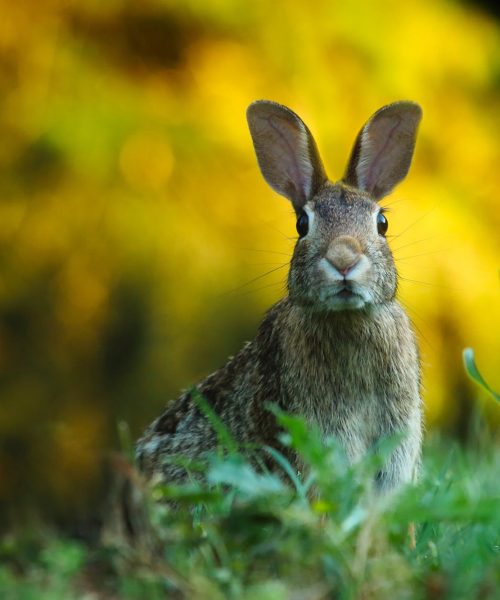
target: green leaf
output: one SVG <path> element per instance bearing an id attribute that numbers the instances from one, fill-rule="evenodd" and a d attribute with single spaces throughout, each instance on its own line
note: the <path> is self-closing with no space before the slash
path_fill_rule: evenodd
<path id="1" fill-rule="evenodd" d="M 264 448 L 267 453 L 270 454 L 288 476 L 294 485 L 297 493 L 302 500 L 307 500 L 307 490 L 304 486 L 299 477 L 296 471 L 287 458 L 282 454 L 275 449 L 269 446 L 265 446 Z"/>
<path id="2" fill-rule="evenodd" d="M 182 485 L 168 484 L 170 485 L 161 484 L 156 486 L 153 491 L 153 498 L 157 501 L 170 500 L 191 505 L 196 503 L 220 501 L 221 495 L 219 491 L 205 488 L 199 485 L 188 484 Z"/>
<path id="3" fill-rule="evenodd" d="M 262 497 L 269 497 L 269 494 L 283 493 L 285 489 L 283 483 L 275 475 L 257 473 L 252 466 L 245 462 L 242 458 L 237 456 L 224 460 L 214 459 L 207 476 L 208 481 L 212 484 L 219 485 L 229 485 L 242 493 L 249 498 Z"/>
<path id="4" fill-rule="evenodd" d="M 230 453 L 237 454 L 239 450 L 238 444 L 220 418 L 215 412 L 201 392 L 195 387 L 194 387 L 189 391 L 195 403 L 213 428 L 217 436 L 219 444 Z"/>
<path id="5" fill-rule="evenodd" d="M 475 381 L 479 385 L 490 394 L 491 394 L 496 401 L 500 403 L 500 395 L 494 391 L 492 389 L 483 378 L 476 365 L 474 357 L 474 350 L 471 348 L 467 348 L 463 350 L 463 358 L 466 371 L 470 378 Z"/>

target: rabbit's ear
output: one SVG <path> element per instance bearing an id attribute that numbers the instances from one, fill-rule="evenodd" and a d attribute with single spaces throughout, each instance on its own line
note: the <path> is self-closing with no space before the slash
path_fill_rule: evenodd
<path id="1" fill-rule="evenodd" d="M 277 103 L 261 100 L 251 104 L 247 110 L 247 118 L 260 169 L 266 181 L 275 191 L 289 199 L 297 211 L 316 193 L 326 178 L 314 139 L 304 123 L 293 111 Z"/>
<path id="2" fill-rule="evenodd" d="M 412 159 L 418 126 L 422 116 L 422 110 L 418 104 L 406 101 L 391 103 L 377 111 L 365 125 L 359 133 L 352 152 L 344 179 L 346 183 L 371 194 L 375 199 L 379 199 L 386 195 L 407 175 Z"/>

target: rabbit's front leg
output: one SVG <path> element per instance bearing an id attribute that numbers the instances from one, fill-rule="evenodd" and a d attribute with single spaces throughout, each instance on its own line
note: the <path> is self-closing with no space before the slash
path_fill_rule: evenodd
<path id="1" fill-rule="evenodd" d="M 375 480 L 376 489 L 382 493 L 386 493 L 398 488 L 402 485 L 416 480 L 419 471 L 421 440 L 420 419 L 405 431 L 404 438 L 391 454 L 383 467 L 377 474 Z"/>

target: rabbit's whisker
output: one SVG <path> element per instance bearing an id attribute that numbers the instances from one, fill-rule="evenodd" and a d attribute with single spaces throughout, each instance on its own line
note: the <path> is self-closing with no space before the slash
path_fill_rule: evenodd
<path id="1" fill-rule="evenodd" d="M 282 265 L 282 263 L 272 262 L 264 262 L 260 263 L 248 263 L 248 266 L 251 267 L 271 266 Z"/>
<path id="2" fill-rule="evenodd" d="M 398 234 L 392 237 L 392 239 L 396 239 L 400 237 L 405 233 L 412 228 L 417 224 L 427 217 L 436 209 L 436 206 L 435 206 L 422 215 Z"/>
<path id="3" fill-rule="evenodd" d="M 398 257 L 397 256 L 396 261 L 402 261 L 429 255 L 440 253 L 443 251 L 441 250 L 433 250 L 435 251 L 430 251 L 410 256 L 402 257 Z"/>
<path id="4" fill-rule="evenodd" d="M 237 294 L 234 294 L 234 297 L 245 297 L 245 296 L 259 292 L 263 290 L 278 286 L 282 286 L 281 290 L 282 292 L 286 292 L 286 285 L 283 284 L 283 281 L 277 281 L 254 289 L 248 290 L 245 291 Z"/>
<path id="5" fill-rule="evenodd" d="M 241 251 L 246 252 L 252 252 L 270 254 L 282 255 L 291 258 L 291 254 L 289 253 L 278 251 L 269 250 L 257 249 L 247 248 L 245 249 L 240 249 Z"/>
<path id="6" fill-rule="evenodd" d="M 296 237 L 291 237 L 287 235 L 271 223 L 261 218 L 257 219 L 264 225 L 272 229 L 277 232 L 284 238 L 289 241 L 293 241 L 294 242 L 296 241 Z"/>
<path id="7" fill-rule="evenodd" d="M 407 310 L 409 312 L 420 320 L 420 321 L 425 323 L 425 319 L 420 313 L 416 311 L 414 307 L 404 300 L 398 295 L 398 300 Z M 420 338 L 424 341 L 432 351 L 433 347 L 429 340 L 424 334 L 421 328 L 417 324 L 413 318 L 412 320 L 412 324 L 415 329 L 418 333 Z"/>
<path id="8" fill-rule="evenodd" d="M 403 276 L 399 273 L 399 279 L 405 282 L 410 283 L 427 286 L 435 288 L 439 288 L 448 290 L 456 292 L 462 292 L 462 289 L 446 285 L 423 281 L 411 279 Z"/>
<path id="9" fill-rule="evenodd" d="M 396 204 L 398 204 L 404 200 L 404 198 L 398 198 L 383 204 L 379 203 L 380 207 L 384 210 L 389 210 L 389 207 L 391 207 L 395 205 Z"/>
<path id="10" fill-rule="evenodd" d="M 400 250 L 416 244 L 419 244 L 436 238 L 436 236 L 432 236 L 418 240 L 413 241 L 398 247 L 399 248 L 391 248 L 392 252 L 397 252 Z"/>
<path id="11" fill-rule="evenodd" d="M 288 266 L 289 263 L 287 262 L 276 267 L 250 280 L 239 286 L 221 294 L 220 293 L 220 297 L 228 295 L 238 291 L 267 276 L 275 272 Z"/>

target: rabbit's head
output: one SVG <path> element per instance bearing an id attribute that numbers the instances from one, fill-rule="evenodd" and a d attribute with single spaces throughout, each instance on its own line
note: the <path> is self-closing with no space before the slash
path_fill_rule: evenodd
<path id="1" fill-rule="evenodd" d="M 290 200 L 296 213 L 299 238 L 292 258 L 288 281 L 289 293 L 292 302 L 320 311 L 356 310 L 387 302 L 396 295 L 397 275 L 392 254 L 386 241 L 387 219 L 377 202 L 391 191 L 407 174 L 412 158 L 418 125 L 422 115 L 421 107 L 412 102 L 397 102 L 383 107 L 373 115 L 361 130 L 354 145 L 345 175 L 338 183 L 332 183 L 327 178 L 314 139 L 304 122 L 290 109 L 271 101 L 257 101 L 248 106 L 247 117 L 259 165 L 264 178 L 273 189 Z"/>

